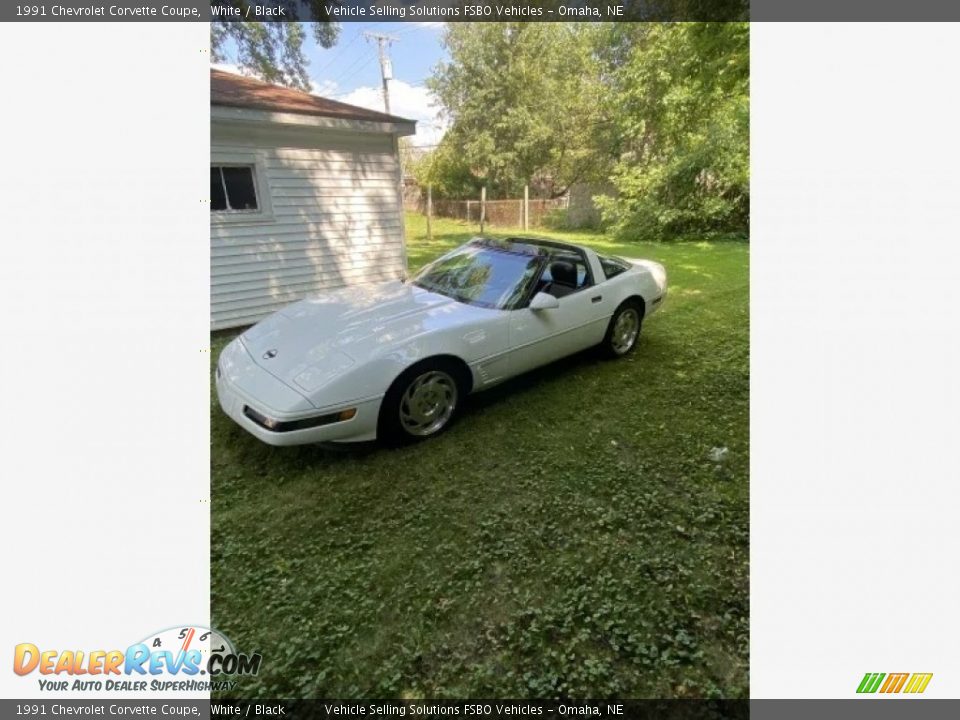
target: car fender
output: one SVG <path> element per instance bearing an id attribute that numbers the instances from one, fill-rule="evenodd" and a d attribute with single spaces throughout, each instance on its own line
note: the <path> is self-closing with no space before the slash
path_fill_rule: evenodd
<path id="1" fill-rule="evenodd" d="M 436 356 L 450 356 L 463 362 L 470 368 L 475 382 L 474 366 L 490 357 L 506 356 L 508 335 L 508 311 L 488 310 L 471 321 L 438 325 L 396 344 L 384 347 L 362 361 L 357 361 L 331 384 L 312 395 L 309 400 L 318 408 L 341 406 L 349 402 L 383 396 L 396 379 L 409 368 L 419 362 Z"/>

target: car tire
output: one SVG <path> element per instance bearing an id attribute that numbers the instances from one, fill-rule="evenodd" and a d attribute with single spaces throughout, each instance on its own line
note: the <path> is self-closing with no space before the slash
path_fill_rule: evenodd
<path id="1" fill-rule="evenodd" d="M 628 299 L 619 306 L 612 316 L 604 338 L 601 344 L 601 349 L 606 356 L 612 358 L 618 358 L 626 356 L 635 349 L 641 333 L 644 310 L 642 303 L 635 299 Z"/>
<path id="2" fill-rule="evenodd" d="M 462 367 L 452 360 L 437 358 L 423 361 L 404 371 L 394 382 L 384 397 L 380 411 L 378 425 L 378 439 L 389 445 L 396 445 L 422 441 L 441 434 L 453 423 L 468 392 L 468 387 Z"/>

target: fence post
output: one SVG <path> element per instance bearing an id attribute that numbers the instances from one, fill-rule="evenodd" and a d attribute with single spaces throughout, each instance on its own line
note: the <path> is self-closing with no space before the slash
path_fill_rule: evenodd
<path id="1" fill-rule="evenodd" d="M 432 228 L 431 224 L 432 214 L 432 185 L 428 185 L 427 191 L 426 216 L 426 228 L 428 241 L 432 240 Z"/>
<path id="2" fill-rule="evenodd" d="M 485 217 L 486 193 L 486 186 L 481 187 L 480 212 L 480 232 L 482 235 L 484 231 Z"/>
<path id="3" fill-rule="evenodd" d="M 529 186 L 525 184 L 524 188 L 523 211 L 523 228 L 526 232 L 529 228 Z"/>

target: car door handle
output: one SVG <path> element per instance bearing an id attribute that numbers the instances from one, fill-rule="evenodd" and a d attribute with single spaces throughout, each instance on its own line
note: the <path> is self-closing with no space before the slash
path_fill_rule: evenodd
<path id="1" fill-rule="evenodd" d="M 601 301 L 602 301 L 602 295 L 598 295 L 591 298 L 591 302 L 593 303 L 597 303 Z"/>

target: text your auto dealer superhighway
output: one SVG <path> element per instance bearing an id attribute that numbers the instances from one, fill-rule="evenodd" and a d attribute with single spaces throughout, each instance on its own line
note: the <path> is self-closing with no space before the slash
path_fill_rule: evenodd
<path id="1" fill-rule="evenodd" d="M 54 4 L 51 8 L 51 15 L 59 17 L 128 17 L 132 18 L 153 17 L 169 17 L 200 18 L 199 9 L 192 7 L 182 7 L 165 5 L 159 8 L 149 6 L 131 7 L 114 5 L 104 6 L 98 6 L 94 5 L 78 7 L 70 7 Z"/>

